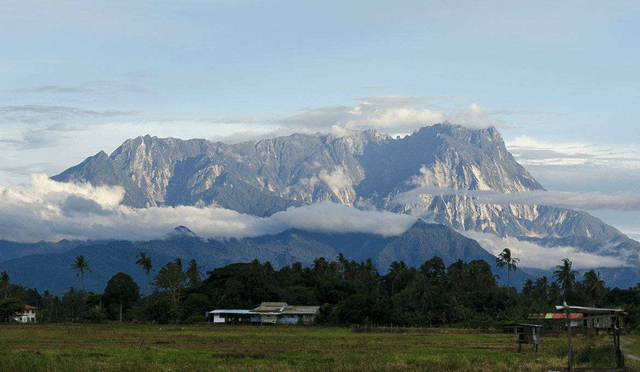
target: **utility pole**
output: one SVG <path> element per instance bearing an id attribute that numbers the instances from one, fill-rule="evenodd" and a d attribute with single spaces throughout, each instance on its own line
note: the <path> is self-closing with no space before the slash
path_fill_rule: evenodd
<path id="1" fill-rule="evenodd" d="M 568 372 L 574 372 L 574 368 L 572 356 L 572 341 L 571 318 L 571 314 L 570 309 L 566 302 L 563 303 L 566 313 L 566 317 L 568 344 Z"/>

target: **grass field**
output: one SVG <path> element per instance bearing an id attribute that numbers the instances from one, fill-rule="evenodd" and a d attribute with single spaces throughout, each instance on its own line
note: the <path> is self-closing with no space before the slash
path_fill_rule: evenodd
<path id="1" fill-rule="evenodd" d="M 562 368 L 566 360 L 564 338 L 542 336 L 539 354 L 535 354 L 526 346 L 522 355 L 516 352 L 513 336 L 500 334 L 483 334 L 475 331 L 455 329 L 431 329 L 394 333 L 353 333 L 347 328 L 313 327 L 183 326 L 121 325 L 116 324 L 96 325 L 6 325 L 0 326 L 0 372 L 26 372 L 49 371 L 55 372 L 128 371 L 411 371 L 542 371 Z M 580 353 L 584 365 L 613 363 L 605 349 L 598 346 L 611 344 L 610 338 L 605 336 L 590 338 L 578 336 L 576 340 L 577 348 L 587 350 L 591 345 L 591 354 Z M 636 348 L 640 339 L 627 336 L 623 338 L 626 345 Z M 640 371 L 636 362 L 629 361 L 632 371 Z M 586 360 L 584 356 L 596 358 L 598 362 Z"/>

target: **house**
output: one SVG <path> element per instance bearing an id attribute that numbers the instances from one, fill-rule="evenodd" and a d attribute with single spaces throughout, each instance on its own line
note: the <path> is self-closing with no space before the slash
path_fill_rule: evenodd
<path id="1" fill-rule="evenodd" d="M 213 324 L 312 324 L 319 312 L 319 306 L 291 306 L 284 302 L 263 302 L 257 308 L 250 310 L 226 309 L 217 309 L 206 313 L 207 318 L 212 318 Z"/>
<path id="2" fill-rule="evenodd" d="M 36 317 L 37 307 L 32 306 L 28 305 L 25 305 L 25 310 L 21 313 L 16 313 L 12 320 L 17 322 L 24 323 L 35 323 L 36 321 Z"/>

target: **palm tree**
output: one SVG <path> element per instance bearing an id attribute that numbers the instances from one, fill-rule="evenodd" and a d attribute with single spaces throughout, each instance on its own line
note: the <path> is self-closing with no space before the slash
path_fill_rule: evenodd
<path id="1" fill-rule="evenodd" d="M 4 298 L 6 299 L 8 295 L 8 289 L 10 284 L 9 280 L 10 280 L 8 273 L 6 271 L 2 271 L 2 273 L 0 273 L 0 285 L 4 294 Z"/>
<path id="2" fill-rule="evenodd" d="M 519 258 L 512 257 L 512 253 L 510 248 L 506 248 L 496 257 L 496 266 L 502 270 L 506 265 L 508 271 L 508 275 L 507 286 L 508 288 L 510 285 L 510 272 L 513 271 L 515 272 L 517 269 L 517 265 L 520 260 Z"/>
<path id="3" fill-rule="evenodd" d="M 586 293 L 592 301 L 594 306 L 598 306 L 605 293 L 605 284 L 604 280 L 602 280 L 599 272 L 597 273 L 593 270 L 588 270 L 584 275 L 583 283 L 584 289 Z"/>
<path id="4" fill-rule="evenodd" d="M 74 262 L 71 267 L 72 269 L 77 270 L 77 272 L 76 277 L 80 276 L 81 277 L 82 289 L 83 293 L 84 291 L 84 276 L 85 272 L 92 272 L 88 264 L 88 262 L 83 255 L 78 255 L 80 256 L 77 256 Z"/>
<path id="5" fill-rule="evenodd" d="M 136 264 L 142 267 L 145 272 L 147 278 L 145 291 L 148 293 L 148 291 L 150 280 L 150 274 L 153 269 L 152 261 L 150 257 L 145 254 L 147 253 L 143 252 L 141 252 L 137 255 L 138 261 L 137 259 Z"/>
<path id="6" fill-rule="evenodd" d="M 549 285 L 547 276 L 543 276 L 535 281 L 535 288 L 536 296 L 540 299 L 547 301 L 549 296 Z"/>
<path id="7" fill-rule="evenodd" d="M 567 258 L 562 260 L 563 264 L 556 266 L 557 270 L 554 271 L 554 277 L 557 278 L 556 282 L 558 283 L 563 293 L 563 296 L 565 300 L 574 287 L 576 282 L 576 278 L 577 272 L 571 270 L 572 262 Z"/>

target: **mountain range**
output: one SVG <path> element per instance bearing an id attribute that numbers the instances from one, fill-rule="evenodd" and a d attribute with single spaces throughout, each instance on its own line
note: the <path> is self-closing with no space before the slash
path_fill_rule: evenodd
<path id="1" fill-rule="evenodd" d="M 375 209 L 406 213 L 460 230 L 471 230 L 532 241 L 550 247 L 571 245 L 579 249 L 611 256 L 621 256 L 635 264 L 640 262 L 640 243 L 631 239 L 618 230 L 585 212 L 542 205 L 509 205 L 481 203 L 476 196 L 421 193 L 420 188 L 426 186 L 462 191 L 491 191 L 505 193 L 544 191 L 543 187 L 511 156 L 497 128 L 473 129 L 445 123 L 422 128 L 408 136 L 395 138 L 372 130 L 332 134 L 299 134 L 232 145 L 200 139 L 186 140 L 145 136 L 126 141 L 110 155 L 101 152 L 51 179 L 63 182 L 89 182 L 96 185 L 118 185 L 126 190 L 124 203 L 135 207 L 191 205 L 216 205 L 250 215 L 267 216 L 290 207 L 315 203 L 326 200 L 363 209 Z"/>
<path id="2" fill-rule="evenodd" d="M 478 258 L 494 262 L 494 257 L 478 245 L 471 255 L 469 249 L 446 251 L 445 246 L 455 247 L 458 238 L 454 230 L 479 232 L 514 238 L 547 247 L 572 247 L 587 253 L 618 258 L 628 266 L 639 266 L 640 243 L 585 212 L 545 205 L 515 204 L 493 204 L 481 201 L 475 192 L 490 192 L 514 194 L 545 191 L 544 187 L 509 153 L 497 128 L 475 129 L 444 123 L 422 128 L 407 136 L 395 138 L 373 130 L 361 131 L 348 130 L 335 134 L 298 134 L 270 139 L 231 144 L 198 139 L 185 140 L 144 136 L 128 140 L 109 155 L 103 151 L 51 178 L 60 182 L 86 182 L 96 185 L 121 186 L 125 191 L 123 203 L 135 208 L 189 205 L 197 206 L 212 205 L 256 216 L 268 216 L 288 208 L 327 201 L 365 210 L 383 210 L 409 214 L 440 225 L 447 233 L 435 239 L 442 245 L 437 249 L 422 244 L 434 244 L 429 240 L 406 241 L 406 247 L 380 248 L 387 238 L 398 242 L 404 235 L 388 238 L 368 234 L 357 239 L 349 234 L 337 236 L 297 231 L 283 232 L 292 243 L 272 244 L 280 235 L 227 241 L 205 240 L 192 236 L 182 253 L 201 258 L 204 264 L 214 266 L 260 258 L 281 266 L 295 259 L 308 263 L 320 255 L 333 257 L 340 251 L 356 259 L 372 258 L 383 271 L 391 261 L 403 259 L 415 266 L 431 254 L 445 255 L 444 260 Z M 109 251 L 114 244 L 121 249 L 130 249 L 129 255 L 147 247 L 157 253 L 160 260 L 180 256 L 180 246 L 165 249 L 170 239 L 150 242 L 77 242 L 41 243 L 29 246 L 30 257 L 77 253 L 81 251 Z M 3 242 L 8 248 L 0 256 L 6 259 L 0 266 L 18 270 L 19 265 L 27 265 L 26 257 L 18 243 Z M 602 270 L 620 285 L 633 285 L 640 280 L 637 270 L 628 268 Z M 433 188 L 456 193 L 433 192 Z"/>

